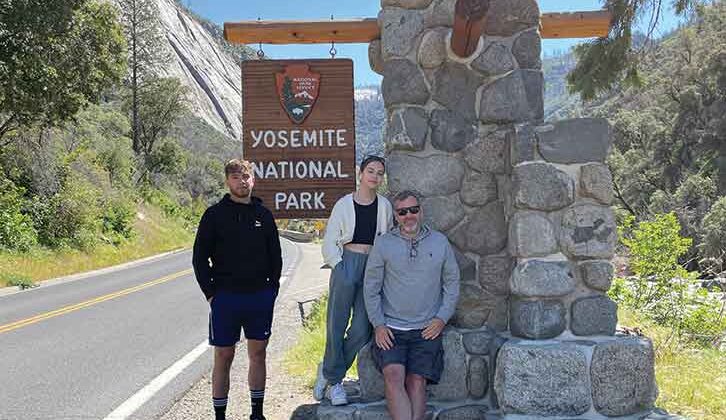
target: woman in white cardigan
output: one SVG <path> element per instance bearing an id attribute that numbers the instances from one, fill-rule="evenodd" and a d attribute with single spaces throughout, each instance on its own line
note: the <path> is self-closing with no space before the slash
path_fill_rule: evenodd
<path id="1" fill-rule="evenodd" d="M 333 405 L 347 405 L 347 396 L 341 384 L 357 353 L 370 338 L 371 330 L 363 299 L 363 278 L 368 254 L 376 237 L 388 231 L 392 225 L 392 207 L 388 199 L 377 193 L 385 173 L 385 160 L 377 155 L 364 158 L 360 166 L 359 185 L 356 191 L 343 197 L 336 202 L 328 221 L 322 248 L 324 262 L 333 269 L 330 278 L 326 328 L 327 335 L 324 359 L 319 366 L 313 393 L 318 401 L 327 395 Z"/>

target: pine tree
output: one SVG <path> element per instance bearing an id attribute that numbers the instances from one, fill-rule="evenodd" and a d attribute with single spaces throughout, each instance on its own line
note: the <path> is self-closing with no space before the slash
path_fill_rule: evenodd
<path id="1" fill-rule="evenodd" d="M 598 39 L 592 42 L 579 45 L 574 50 L 579 62 L 567 78 L 570 90 L 579 93 L 584 100 L 589 100 L 622 81 L 630 85 L 637 85 L 641 83 L 638 67 L 638 63 L 641 56 L 640 51 L 634 49 L 634 24 L 643 19 L 649 23 L 646 36 L 641 44 L 648 45 L 660 22 L 661 18 L 667 7 L 661 0 L 603 0 L 605 8 L 612 13 L 611 25 L 608 37 Z M 707 2 L 705 0 L 672 0 L 672 6 L 677 15 L 686 15 L 695 10 L 699 4 Z"/>
<path id="2" fill-rule="evenodd" d="M 131 116 L 132 144 L 133 149 L 136 154 L 142 154 L 143 150 L 140 139 L 141 131 L 141 123 L 139 113 L 141 97 L 140 93 L 145 84 L 153 82 L 155 76 L 154 69 L 169 57 L 165 39 L 160 27 L 158 7 L 153 0 L 117 0 L 120 11 L 120 19 L 123 25 L 128 45 L 128 62 L 129 70 L 126 81 L 131 92 L 130 105 Z"/>

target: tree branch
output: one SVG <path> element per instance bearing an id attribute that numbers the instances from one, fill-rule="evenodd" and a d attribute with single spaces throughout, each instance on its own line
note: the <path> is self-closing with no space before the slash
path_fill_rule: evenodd
<path id="1" fill-rule="evenodd" d="M 0 127 L 0 147 L 4 147 L 12 143 L 16 139 L 6 139 L 5 141 L 1 141 L 6 134 L 12 130 L 16 129 L 18 126 L 16 121 L 17 119 L 17 114 L 12 114 Z"/>
<path id="2" fill-rule="evenodd" d="M 631 215 L 636 216 L 636 214 L 632 207 L 629 204 L 624 198 L 620 188 L 618 184 L 617 183 L 616 179 L 613 175 L 612 180 L 615 193 L 615 194 L 618 199 L 623 205 L 625 208 Z M 612 169 L 609 164 L 609 170 L 613 173 Z"/>

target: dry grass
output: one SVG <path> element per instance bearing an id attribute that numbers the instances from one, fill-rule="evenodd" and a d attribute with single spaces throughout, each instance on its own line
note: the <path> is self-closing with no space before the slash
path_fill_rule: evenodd
<path id="1" fill-rule="evenodd" d="M 659 389 L 659 395 L 656 405 L 671 413 L 675 413 L 691 419 L 707 419 L 720 420 L 726 418 L 726 352 L 714 348 L 708 349 L 698 348 L 678 340 L 671 329 L 651 323 L 626 310 L 619 310 L 620 324 L 631 326 L 639 326 L 647 337 L 652 338 L 656 354 L 656 378 Z"/>

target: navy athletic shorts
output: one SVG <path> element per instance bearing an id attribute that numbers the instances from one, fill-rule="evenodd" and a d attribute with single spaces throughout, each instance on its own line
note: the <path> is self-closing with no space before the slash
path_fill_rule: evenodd
<path id="1" fill-rule="evenodd" d="M 378 347 L 374 340 L 372 344 L 372 356 L 375 364 L 379 371 L 389 364 L 396 364 L 403 365 L 407 374 L 417 374 L 425 378 L 428 384 L 437 384 L 440 380 L 443 369 L 443 357 L 442 334 L 432 340 L 427 340 L 422 337 L 422 329 L 403 331 L 390 328 L 394 336 L 392 349 L 384 350 Z"/>
<path id="2" fill-rule="evenodd" d="M 258 340 L 265 340 L 270 339 L 274 305 L 278 292 L 278 288 L 268 288 L 259 291 L 248 293 L 220 291 L 215 294 L 210 305 L 209 326 L 209 344 L 215 346 L 233 346 L 240 340 L 241 330 L 244 330 L 245 339 Z"/>

